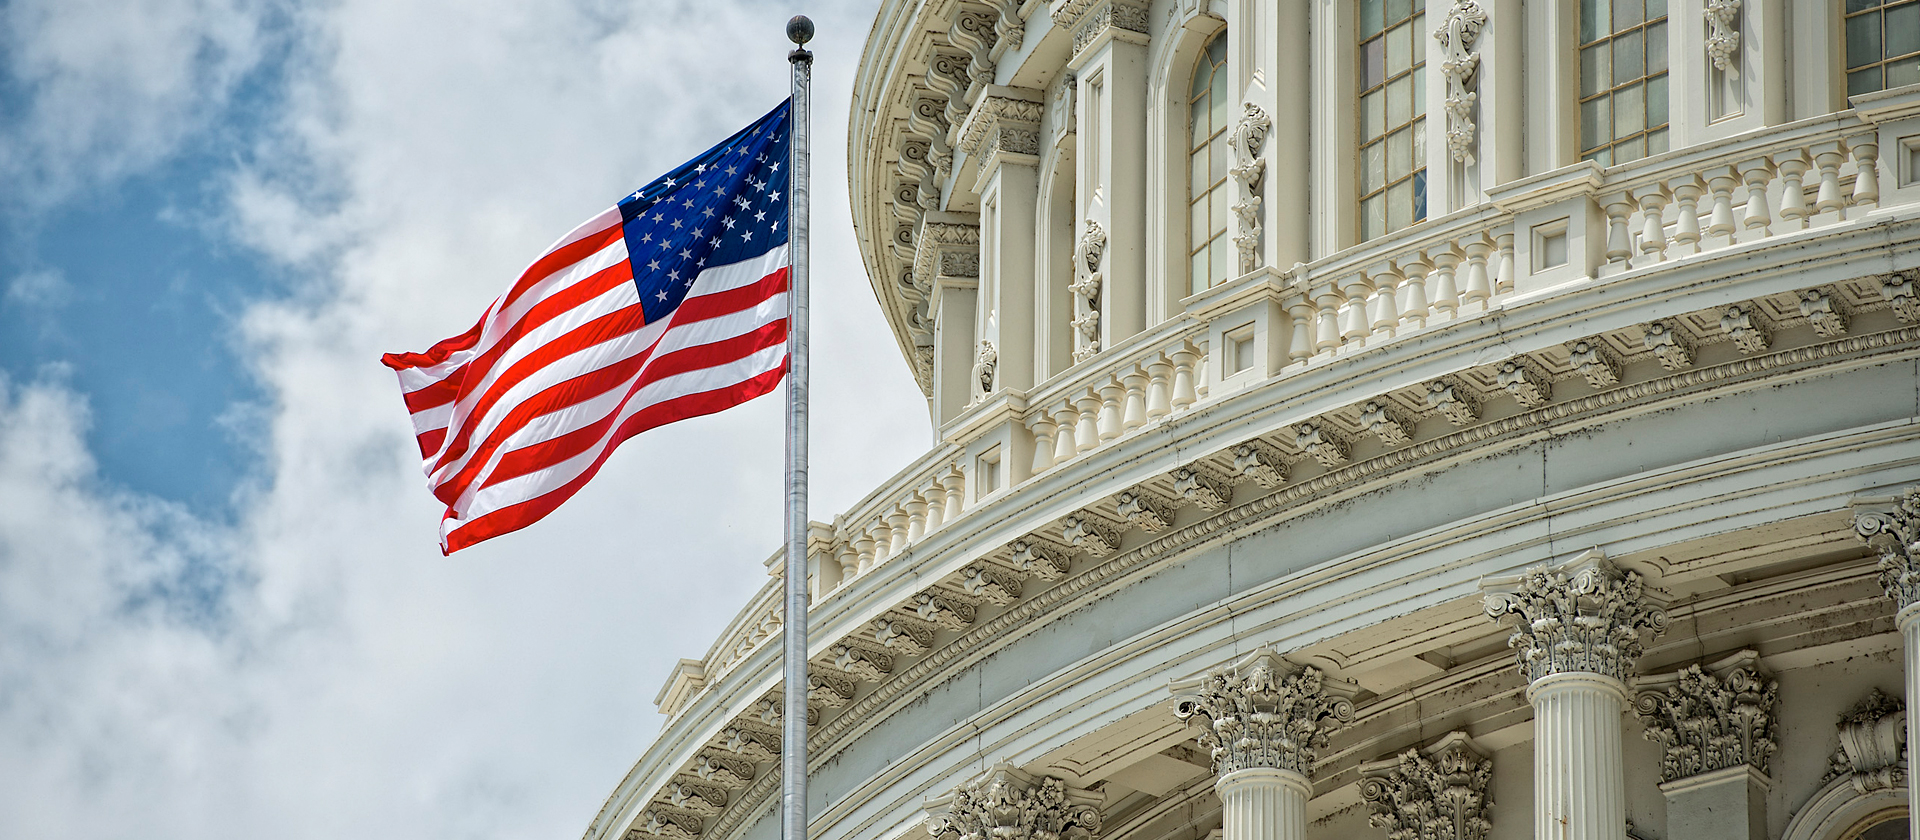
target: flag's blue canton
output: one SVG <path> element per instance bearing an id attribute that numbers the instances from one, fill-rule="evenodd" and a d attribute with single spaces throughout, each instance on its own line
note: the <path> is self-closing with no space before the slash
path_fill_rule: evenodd
<path id="1" fill-rule="evenodd" d="M 619 202 L 632 273 L 648 323 L 657 322 L 678 307 L 699 273 L 708 266 L 725 265 L 756 257 L 787 241 L 790 123 L 790 102 L 781 105 L 749 127 Z"/>

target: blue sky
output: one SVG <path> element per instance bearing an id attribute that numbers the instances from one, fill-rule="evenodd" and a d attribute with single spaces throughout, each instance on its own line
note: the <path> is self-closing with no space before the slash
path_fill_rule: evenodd
<path id="1" fill-rule="evenodd" d="M 741 0 L 465 0 L 8 0 L 0 11 L 0 477 L 0 837 L 91 837 L 140 826 L 144 836 L 574 837 L 660 725 L 650 701 L 677 658 L 698 656 L 766 578 L 761 562 L 777 546 L 780 436 L 777 398 L 629 441 L 590 488 L 541 525 L 444 559 L 435 548 L 437 512 L 423 485 L 397 389 L 379 353 L 418 349 L 464 329 L 534 254 L 578 221 L 761 114 L 786 94 L 785 3 Z M 815 519 L 829 520 L 922 451 L 930 437 L 923 404 L 883 325 L 858 260 L 846 207 L 843 136 L 854 62 L 874 13 L 871 1 L 808 5 L 820 25 L 815 198 Z"/>

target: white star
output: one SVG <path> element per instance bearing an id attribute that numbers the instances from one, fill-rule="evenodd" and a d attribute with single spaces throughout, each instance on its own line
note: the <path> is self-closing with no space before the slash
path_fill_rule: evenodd
<path id="1" fill-rule="evenodd" d="M 668 294 L 664 290 L 657 294 L 657 299 L 663 302 L 668 300 Z"/>
<path id="2" fill-rule="evenodd" d="M 756 157 L 756 162 L 764 162 L 766 159 L 766 154 L 763 152 Z"/>
<path id="3" fill-rule="evenodd" d="M 773 172 L 777 172 L 780 165 L 777 161 L 770 166 L 769 171 Z"/>
<path id="4" fill-rule="evenodd" d="M 709 207 L 702 210 L 702 215 L 703 215 L 709 218 L 712 218 L 715 212 L 713 208 Z"/>
<path id="5" fill-rule="evenodd" d="M 684 248 L 679 252 L 682 259 L 692 259 L 693 255 L 690 250 Z"/>
<path id="6" fill-rule="evenodd" d="M 764 192 L 768 182 L 762 179 L 761 181 L 753 182 L 752 185 L 756 191 Z"/>
<path id="7" fill-rule="evenodd" d="M 696 165 L 696 173 L 704 173 L 707 169 L 706 165 L 704 163 Z"/>
<path id="8" fill-rule="evenodd" d="M 734 218 L 730 216 L 722 218 L 722 222 L 728 230 L 732 230 L 736 223 Z"/>
<path id="9" fill-rule="evenodd" d="M 725 170 L 728 175 L 731 176 L 737 175 L 737 167 L 730 165 Z"/>
<path id="10" fill-rule="evenodd" d="M 659 243 L 659 249 L 665 250 L 670 247 L 669 243 L 666 239 L 662 239 Z"/>
<path id="11" fill-rule="evenodd" d="M 638 200 L 641 196 L 641 191 L 637 191 L 630 196 L 630 200 Z"/>
<path id="12" fill-rule="evenodd" d="M 683 205 L 685 208 L 690 209 L 695 205 L 691 197 L 689 197 L 684 201 Z"/>
<path id="13" fill-rule="evenodd" d="M 742 209 L 747 209 L 749 206 L 749 202 L 743 197 L 736 196 L 734 200 L 734 204 Z"/>
<path id="14" fill-rule="evenodd" d="M 647 264 L 649 271 L 659 271 L 660 266 L 657 260 L 652 260 Z"/>
<path id="15" fill-rule="evenodd" d="M 671 227 L 677 230 L 683 227 L 683 224 L 681 220 L 676 218 L 671 221 Z"/>
<path id="16" fill-rule="evenodd" d="M 743 232 L 743 241 L 751 241 L 751 230 Z"/>
<path id="17" fill-rule="evenodd" d="M 680 279 L 680 274 L 677 269 L 676 269 L 669 272 L 669 276 L 672 280 L 676 280 L 676 281 Z"/>
<path id="18" fill-rule="evenodd" d="M 673 178 L 669 177 L 665 179 L 665 185 L 670 188 L 676 186 L 676 182 Z"/>
<path id="19" fill-rule="evenodd" d="M 764 210 L 755 213 L 755 221 L 764 221 L 766 214 Z"/>
<path id="20" fill-rule="evenodd" d="M 643 235 L 640 241 L 644 244 L 652 241 L 651 233 L 649 232 Z"/>
<path id="21" fill-rule="evenodd" d="M 705 257 L 703 257 L 696 261 L 696 265 L 703 268 L 707 261 Z"/>
<path id="22" fill-rule="evenodd" d="M 780 198 L 780 191 L 773 191 L 769 197 L 771 201 L 775 201 L 777 202 Z"/>
<path id="23" fill-rule="evenodd" d="M 717 248 L 720 244 L 721 240 L 717 237 L 709 239 L 710 248 L 711 247 Z"/>
<path id="24" fill-rule="evenodd" d="M 780 222 L 776 221 L 772 224 L 771 229 L 773 232 L 777 232 L 778 227 Z"/>
<path id="25" fill-rule="evenodd" d="M 663 214 L 661 211 L 657 211 L 652 215 L 652 220 L 657 223 L 663 219 Z"/>

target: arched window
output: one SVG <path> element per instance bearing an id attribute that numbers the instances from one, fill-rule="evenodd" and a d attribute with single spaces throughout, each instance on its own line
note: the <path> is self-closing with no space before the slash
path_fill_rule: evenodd
<path id="1" fill-rule="evenodd" d="M 1231 163 L 1227 142 L 1230 115 L 1227 85 L 1227 43 L 1224 30 L 1208 41 L 1194 71 L 1190 95 L 1191 130 L 1189 136 L 1190 209 L 1189 244 L 1192 292 L 1199 292 L 1232 278 L 1233 258 L 1226 233 L 1231 189 L 1226 184 Z"/>

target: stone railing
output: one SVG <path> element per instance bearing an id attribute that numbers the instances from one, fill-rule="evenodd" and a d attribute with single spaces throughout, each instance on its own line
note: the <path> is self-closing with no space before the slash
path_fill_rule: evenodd
<path id="1" fill-rule="evenodd" d="M 1196 329 L 1191 321 L 1173 321 L 1165 329 L 1141 335 L 1097 359 L 1095 364 L 1074 367 L 1052 378 L 1028 395 L 1022 423 L 1034 441 L 1031 474 L 1038 474 L 1101 447 L 1129 433 L 1194 406 L 1205 394 L 1200 375 L 1206 358 L 1204 329 Z"/>

